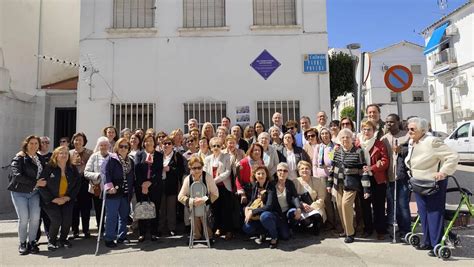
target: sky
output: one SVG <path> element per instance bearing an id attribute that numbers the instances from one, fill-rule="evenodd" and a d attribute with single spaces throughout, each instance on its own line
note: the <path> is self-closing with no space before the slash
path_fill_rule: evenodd
<path id="1" fill-rule="evenodd" d="M 438 6 L 438 0 L 400 0 L 396 1 L 392 0 L 327 0 L 328 32 L 329 48 L 345 48 L 348 43 L 360 43 L 362 51 L 370 52 L 399 42 L 405 40 L 424 46 L 424 39 L 420 32 L 439 19 L 445 14 L 449 13 L 470 0 L 445 0 L 447 3 L 447 9 L 440 9 Z"/>

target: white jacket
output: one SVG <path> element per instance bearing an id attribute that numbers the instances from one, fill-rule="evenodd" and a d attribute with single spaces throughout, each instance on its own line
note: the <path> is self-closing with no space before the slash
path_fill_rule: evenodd
<path id="1" fill-rule="evenodd" d="M 92 185 L 96 185 L 101 183 L 101 176 L 103 176 L 101 173 L 101 168 L 102 164 L 108 156 L 104 157 L 101 155 L 100 151 L 99 151 L 92 154 L 87 163 L 84 172 L 84 176 L 88 181 L 89 179 L 89 187 L 88 191 L 91 193 L 94 193 L 92 186 Z M 102 189 L 102 184 L 101 187 Z"/>
<path id="2" fill-rule="evenodd" d="M 230 155 L 228 154 L 221 153 L 218 158 L 217 175 L 214 179 L 215 183 L 217 184 L 223 182 L 225 186 L 228 191 L 232 191 L 232 187 L 230 177 L 231 172 L 231 168 Z M 205 158 L 204 165 L 204 171 L 212 176 L 213 172 L 212 170 L 213 170 L 212 162 L 214 155 L 212 154 Z"/>

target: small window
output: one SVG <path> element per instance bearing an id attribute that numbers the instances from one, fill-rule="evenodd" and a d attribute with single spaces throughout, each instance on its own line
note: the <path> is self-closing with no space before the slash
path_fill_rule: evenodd
<path id="1" fill-rule="evenodd" d="M 253 9 L 254 25 L 296 25 L 296 0 L 253 0 Z"/>
<path id="2" fill-rule="evenodd" d="M 198 121 L 200 127 L 206 122 L 211 122 L 215 129 L 220 125 L 222 117 L 227 116 L 226 109 L 228 104 L 224 101 L 197 101 L 195 102 L 188 102 L 184 103 L 184 126 L 185 132 L 188 132 L 187 123 L 189 119 L 194 118 Z"/>
<path id="3" fill-rule="evenodd" d="M 414 74 L 421 74 L 421 65 L 411 65 L 411 72 Z"/>
<path id="4" fill-rule="evenodd" d="M 257 101 L 257 120 L 261 120 L 268 129 L 272 125 L 273 125 L 272 121 L 272 117 L 275 112 L 278 112 L 282 114 L 283 120 L 285 122 L 291 120 L 299 121 L 300 115 L 300 104 L 298 100 L 286 100 L 284 101 Z"/>
<path id="5" fill-rule="evenodd" d="M 113 11 L 113 28 L 150 28 L 154 27 L 155 4 L 155 0 L 114 0 Z"/>
<path id="6" fill-rule="evenodd" d="M 197 28 L 220 27 L 225 27 L 225 0 L 184 0 L 183 20 L 183 28 Z"/>
<path id="7" fill-rule="evenodd" d="M 423 91 L 414 91 L 412 92 L 413 94 L 413 101 L 415 102 L 419 102 L 424 101 Z"/>
<path id="8" fill-rule="evenodd" d="M 468 123 L 463 125 L 456 131 L 456 133 L 452 136 L 455 138 L 468 138 L 470 124 Z"/>
<path id="9" fill-rule="evenodd" d="M 152 103 L 116 103 L 111 105 L 111 118 L 112 124 L 119 130 L 126 128 L 134 129 L 141 128 L 146 129 L 154 127 L 154 121 L 156 108 L 156 104 Z"/>
<path id="10" fill-rule="evenodd" d="M 391 92 L 390 95 L 390 102 L 397 102 L 397 93 L 393 92 Z"/>

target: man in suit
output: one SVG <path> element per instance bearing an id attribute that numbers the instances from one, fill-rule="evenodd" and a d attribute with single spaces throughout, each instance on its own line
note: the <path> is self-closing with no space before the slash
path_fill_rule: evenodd
<path id="1" fill-rule="evenodd" d="M 273 126 L 275 126 L 279 128 L 280 130 L 280 138 L 284 137 L 283 136 L 283 132 L 284 134 L 287 130 L 283 122 L 283 117 L 281 113 L 277 112 L 275 112 L 272 117 Z"/>

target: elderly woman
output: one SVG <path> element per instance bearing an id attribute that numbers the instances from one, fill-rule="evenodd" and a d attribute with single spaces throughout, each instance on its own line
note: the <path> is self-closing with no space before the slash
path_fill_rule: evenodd
<path id="1" fill-rule="evenodd" d="M 89 182 L 89 187 L 88 191 L 92 196 L 96 219 L 96 223 L 98 227 L 100 222 L 102 207 L 101 193 L 102 189 L 102 182 L 103 175 L 101 172 L 101 167 L 106 158 L 109 156 L 109 149 L 110 143 L 106 137 L 99 137 L 95 147 L 94 152 L 89 159 L 84 170 L 84 176 Z"/>
<path id="2" fill-rule="evenodd" d="M 216 137 L 218 137 L 222 139 L 224 142 L 225 140 L 225 139 L 228 133 L 229 129 L 228 129 L 224 126 L 219 126 L 216 131 Z"/>
<path id="3" fill-rule="evenodd" d="M 78 172 L 71 164 L 69 156 L 69 150 L 65 147 L 61 146 L 55 149 L 48 165 L 44 169 L 42 174 L 46 179 L 47 185 L 41 188 L 40 191 L 43 207 L 51 221 L 49 232 L 48 250 L 53 251 L 60 247 L 70 248 L 72 245 L 67 239 L 72 222 L 74 201 L 80 189 L 81 185 Z M 60 228 L 60 232 L 59 243 L 57 243 L 57 236 Z"/>
<path id="4" fill-rule="evenodd" d="M 234 135 L 230 134 L 232 135 L 227 135 L 225 139 L 226 148 L 222 150 L 222 153 L 229 154 L 230 156 L 231 170 L 233 175 L 235 175 L 240 162 L 245 156 L 245 152 L 241 149 L 237 148 L 237 139 Z"/>
<path id="5" fill-rule="evenodd" d="M 277 151 L 274 147 L 270 145 L 270 135 L 266 132 L 262 132 L 258 137 L 258 142 L 263 148 L 263 159 L 264 163 L 268 170 L 270 175 L 270 176 L 271 181 L 276 174 L 276 169 L 277 165 L 279 162 L 279 156 Z"/>
<path id="6" fill-rule="evenodd" d="M 74 149 L 70 150 L 71 163 L 77 170 L 79 174 L 80 189 L 74 204 L 72 224 L 73 239 L 79 237 L 79 228 L 80 218 L 81 218 L 82 230 L 85 239 L 90 237 L 89 227 L 90 215 L 90 211 L 92 207 L 92 197 L 89 193 L 89 181 L 85 178 L 84 171 L 86 165 L 93 152 L 92 150 L 85 148 L 87 141 L 86 135 L 82 132 L 73 134 L 72 141 Z"/>
<path id="7" fill-rule="evenodd" d="M 190 170 L 191 174 L 184 179 L 183 184 L 180 191 L 178 195 L 178 200 L 186 207 L 190 209 L 197 206 L 206 205 L 210 205 L 218 199 L 219 193 L 216 185 L 213 178 L 210 174 L 203 171 L 204 164 L 200 157 L 196 156 L 192 156 L 188 162 L 188 166 Z M 192 183 L 197 181 L 200 181 L 204 183 L 208 190 L 207 201 L 204 201 L 204 199 L 199 197 L 195 198 L 190 197 L 190 187 Z M 194 239 L 202 239 L 202 230 L 201 232 L 202 224 L 201 219 L 195 216 L 194 221 L 195 222 L 193 231 Z M 214 241 L 212 238 L 212 231 L 208 224 L 208 231 L 212 244 Z"/>
<path id="8" fill-rule="evenodd" d="M 326 220 L 325 204 L 326 194 L 326 182 L 323 180 L 311 175 L 311 163 L 304 161 L 300 161 L 298 164 L 298 171 L 300 176 L 294 181 L 298 195 L 301 201 L 301 206 L 303 215 L 299 223 L 300 226 L 307 228 L 311 228 L 314 234 L 318 235 L 320 231 L 322 223 Z"/>
<path id="9" fill-rule="evenodd" d="M 343 129 L 339 132 L 338 139 L 341 145 L 339 149 L 335 151 L 331 169 L 329 173 L 327 185 L 327 191 L 330 192 L 333 185 L 337 191 L 336 200 L 337 206 L 342 225 L 345 232 L 340 236 L 345 236 L 344 243 L 350 243 L 354 242 L 354 238 L 355 232 L 353 224 L 354 210 L 353 206 L 357 193 L 363 191 L 365 200 L 370 196 L 370 178 L 366 175 L 361 176 L 363 167 L 366 166 L 365 159 L 362 149 L 358 148 L 353 145 L 353 134 L 351 130 L 347 129 Z"/>
<path id="10" fill-rule="evenodd" d="M 362 213 L 364 220 L 364 232 L 366 236 L 370 236 L 372 234 L 374 226 L 377 233 L 377 239 L 382 241 L 387 232 L 386 227 L 385 207 L 388 176 L 387 175 L 387 170 L 389 166 L 389 158 L 385 144 L 377 139 L 375 135 L 376 131 L 376 125 L 371 121 L 364 121 L 361 125 L 361 132 L 358 136 L 358 142 L 364 153 L 365 161 L 368 164 L 362 169 L 370 176 L 371 184 L 371 197 L 366 199 L 361 199 L 362 209 Z"/>
<path id="11" fill-rule="evenodd" d="M 296 141 L 294 137 L 291 133 L 287 132 L 283 136 L 284 147 L 281 152 L 280 162 L 286 162 L 289 167 L 289 179 L 293 180 L 298 177 L 297 170 L 297 165 L 301 159 L 310 162 L 310 158 L 306 152 L 301 148 L 296 146 Z"/>
<path id="12" fill-rule="evenodd" d="M 440 139 L 427 134 L 428 128 L 428 122 L 422 118 L 412 118 L 408 120 L 408 127 L 410 139 L 409 144 L 409 151 L 405 161 L 411 173 L 412 177 L 422 180 L 427 180 L 436 181 L 439 187 L 439 191 L 429 196 L 420 194 L 415 191 L 415 195 L 423 232 L 423 240 L 420 249 L 429 250 L 428 255 L 434 256 L 433 247 L 441 241 L 442 235 L 444 228 L 444 217 L 446 197 L 446 190 L 448 182 L 447 177 L 455 172 L 459 158 L 458 154 L 450 148 Z"/>
<path id="13" fill-rule="evenodd" d="M 184 154 L 183 152 L 183 157 L 187 160 L 188 160 L 192 157 L 191 156 L 197 153 L 199 149 L 198 143 L 198 139 L 195 137 L 190 135 L 186 138 L 185 142 L 186 146 L 188 149 Z"/>
<path id="14" fill-rule="evenodd" d="M 205 158 L 211 154 L 211 151 L 209 147 L 209 140 L 205 137 L 201 137 L 198 142 L 199 148 L 198 152 L 195 154 L 200 157 L 203 161 L 204 163 Z"/>
<path id="15" fill-rule="evenodd" d="M 130 210 L 130 203 L 133 193 L 133 184 L 135 179 L 134 162 L 128 156 L 130 149 L 130 144 L 127 139 L 121 138 L 115 143 L 114 152 L 103 162 L 104 174 L 104 189 L 107 194 L 105 204 L 106 205 L 105 212 L 105 245 L 110 248 L 116 247 L 118 243 L 128 244 L 127 233 L 127 223 Z"/>
<path id="16" fill-rule="evenodd" d="M 212 175 L 219 191 L 219 198 L 213 203 L 212 208 L 215 219 L 215 224 L 216 236 L 219 236 L 224 233 L 225 235 L 225 239 L 228 240 L 233 237 L 232 230 L 233 226 L 232 217 L 232 188 L 230 175 L 231 171 L 230 155 L 222 153 L 221 148 L 223 144 L 221 138 L 215 137 L 210 140 L 210 143 L 212 154 L 206 157 L 204 163 L 204 171 Z"/>
<path id="17" fill-rule="evenodd" d="M 211 138 L 214 137 L 215 133 L 214 132 L 214 126 L 209 122 L 205 122 L 202 127 L 201 136 L 201 137 L 205 137 L 209 142 Z"/>
<path id="18" fill-rule="evenodd" d="M 280 128 L 279 128 L 276 126 L 272 126 L 271 128 L 270 126 L 269 132 L 271 140 L 271 144 L 277 151 L 278 152 L 282 153 L 281 152 L 284 146 L 282 139 L 280 137 L 282 134 Z"/>
<path id="19" fill-rule="evenodd" d="M 39 249 L 35 240 L 39 226 L 41 209 L 40 206 L 40 196 L 37 189 L 46 186 L 46 179 L 42 178 L 41 174 L 45 164 L 42 157 L 37 153 L 40 145 L 40 138 L 32 135 L 25 138 L 22 144 L 22 151 L 21 155 L 17 155 L 12 159 L 11 166 L 10 181 L 7 189 L 11 192 L 11 196 L 18 218 L 18 235 L 20 243 L 19 248 L 19 254 L 24 255 L 31 253 L 38 253 Z"/>
<path id="20" fill-rule="evenodd" d="M 320 142 L 318 134 L 318 130 L 315 128 L 310 128 L 304 132 L 304 137 L 307 141 L 303 146 L 303 150 L 307 153 L 310 159 L 310 162 L 312 162 L 314 153 L 314 151 L 319 143 Z"/>
<path id="21" fill-rule="evenodd" d="M 183 145 L 184 135 L 182 130 L 180 129 L 176 129 L 172 131 L 169 136 L 171 139 L 174 147 L 173 150 L 182 154 L 186 151 L 186 149 Z"/>
<path id="22" fill-rule="evenodd" d="M 251 184 L 251 180 L 252 170 L 259 166 L 264 166 L 263 157 L 263 147 L 257 143 L 253 143 L 250 147 L 245 158 L 242 159 L 239 163 L 239 172 L 236 178 L 236 182 L 237 194 L 240 196 L 241 204 L 246 205 L 250 197 L 252 185 Z"/>
<path id="23" fill-rule="evenodd" d="M 132 133 L 130 128 L 125 128 L 120 131 L 120 135 L 121 139 L 122 137 L 127 139 L 128 140 L 129 140 Z"/>
<path id="24" fill-rule="evenodd" d="M 162 186 L 163 182 L 162 178 L 163 172 L 163 154 L 155 150 L 156 142 L 152 135 L 146 135 L 144 138 L 144 150 L 137 153 L 134 160 L 135 166 L 135 173 L 136 177 L 135 186 L 135 194 L 138 202 L 145 201 L 152 201 L 155 206 L 156 218 L 147 220 L 138 220 L 139 234 L 138 242 L 144 242 L 147 231 L 149 231 L 151 235 L 151 241 L 156 241 L 158 237 L 158 229 L 159 223 L 158 216 L 161 202 L 162 192 L 163 191 Z M 167 145 L 171 148 L 168 148 L 172 150 L 172 145 Z M 168 140 L 168 144 L 172 142 Z"/>
<path id="25" fill-rule="evenodd" d="M 113 150 L 115 143 L 118 139 L 119 138 L 117 129 L 113 126 L 108 126 L 102 129 L 102 135 L 108 138 L 110 143 L 110 152 L 114 152 L 111 150 Z"/>

